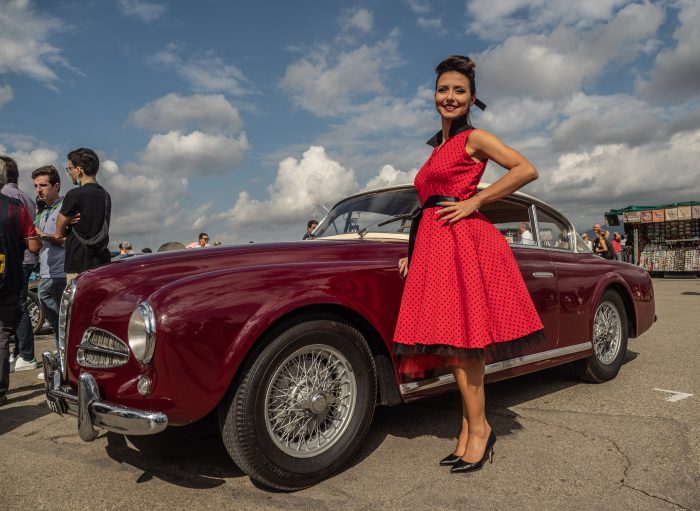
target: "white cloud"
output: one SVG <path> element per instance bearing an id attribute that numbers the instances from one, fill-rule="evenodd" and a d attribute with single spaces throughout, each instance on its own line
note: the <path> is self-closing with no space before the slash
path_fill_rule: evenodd
<path id="1" fill-rule="evenodd" d="M 659 120 L 665 115 L 661 108 L 652 106 L 647 103 L 626 95 L 589 96 L 579 92 L 563 105 L 560 112 L 566 117 L 552 132 L 552 149 L 558 153 L 597 145 L 623 144 L 627 146 L 641 145 L 656 139 L 663 134 L 665 127 Z"/>
<path id="2" fill-rule="evenodd" d="M 405 184 L 412 184 L 419 169 L 412 169 L 408 171 L 401 171 L 395 168 L 391 165 L 387 164 L 382 167 L 378 175 L 369 180 L 363 189 L 364 190 L 369 190 Z"/>
<path id="3" fill-rule="evenodd" d="M 372 46 L 363 45 L 356 49 L 335 55 L 327 49 L 314 51 L 309 55 L 289 65 L 280 84 L 289 92 L 297 105 L 320 117 L 337 116 L 348 112 L 357 100 L 369 94 L 379 94 L 386 90 L 381 76 L 389 69 L 398 65 L 400 61 L 397 52 L 397 40 L 398 32 L 394 31 L 384 40 Z"/>
<path id="4" fill-rule="evenodd" d="M 436 33 L 441 35 L 447 32 L 443 26 L 441 18 L 433 18 L 417 17 L 417 24 L 419 27 L 434 30 Z"/>
<path id="5" fill-rule="evenodd" d="M 9 84 L 5 84 L 5 85 L 0 87 L 0 109 L 6 104 L 10 102 L 14 98 L 13 89 Z"/>
<path id="6" fill-rule="evenodd" d="M 610 203 L 613 197 L 616 203 L 638 203 L 646 199 L 655 203 L 689 200 L 700 195 L 700 171 L 697 167 L 697 156 L 700 152 L 700 130 L 676 134 L 667 140 L 656 140 L 642 146 L 630 147 L 623 144 L 609 144 L 596 146 L 589 151 L 563 154 L 558 160 L 558 164 L 551 174 L 552 193 L 565 201 L 570 200 L 579 205 L 583 202 L 592 201 Z"/>
<path id="7" fill-rule="evenodd" d="M 275 181 L 268 189 L 269 198 L 265 200 L 252 199 L 247 191 L 241 192 L 233 208 L 221 216 L 228 218 L 228 223 L 235 228 L 250 226 L 272 230 L 285 226 L 303 223 L 305 218 L 317 203 L 330 204 L 357 190 L 354 172 L 328 157 L 323 147 L 311 146 L 299 160 L 292 157 L 282 160 L 279 164 Z"/>
<path id="8" fill-rule="evenodd" d="M 161 17 L 164 13 L 166 9 L 165 5 L 139 0 L 119 0 L 119 6 L 121 11 L 124 15 L 137 18 L 145 22 L 151 22 Z"/>
<path id="9" fill-rule="evenodd" d="M 617 59 L 628 60 L 642 51 L 648 39 L 653 38 L 664 17 L 663 7 L 651 4 L 633 4 L 620 9 L 611 20 L 599 23 L 584 31 L 563 25 L 546 34 L 538 33 L 508 37 L 504 42 L 481 53 L 477 59 L 477 95 L 482 85 L 491 94 L 500 95 L 519 94 L 546 99 L 559 98 L 579 91 L 584 85 L 591 84 L 609 63 Z"/>
<path id="10" fill-rule="evenodd" d="M 245 95 L 252 91 L 252 84 L 236 66 L 227 63 L 215 53 L 210 51 L 185 57 L 181 56 L 184 49 L 174 44 L 169 44 L 166 48 L 150 57 L 148 61 L 152 64 L 172 70 L 188 83 L 197 92 L 222 92 L 237 96 Z"/>
<path id="11" fill-rule="evenodd" d="M 574 2 L 567 0 L 467 0 L 467 31 L 478 34 L 483 39 L 499 40 L 512 35 L 541 31 L 543 29 L 550 29 L 560 24 L 584 29 L 598 22 L 612 18 L 616 9 L 634 2 L 634 0 L 582 0 Z"/>
<path id="12" fill-rule="evenodd" d="M 231 170 L 240 164 L 250 146 L 244 132 L 237 137 L 221 134 L 212 134 L 199 131 L 188 133 L 183 133 L 179 131 L 170 131 L 166 133 L 153 135 L 144 151 L 140 155 L 139 164 L 150 171 L 154 169 L 163 173 L 180 176 L 209 175 L 217 174 Z"/>
<path id="13" fill-rule="evenodd" d="M 680 25 L 673 35 L 677 42 L 676 47 L 671 49 L 666 49 L 657 54 L 652 71 L 648 80 L 638 80 L 637 85 L 637 91 L 642 95 L 660 102 L 680 103 L 690 98 L 697 97 L 700 93 L 700 29 L 700 2 L 689 0 L 682 0 L 677 3 L 681 8 L 678 17 Z"/>
<path id="14" fill-rule="evenodd" d="M 62 167 L 60 163 L 59 153 L 54 149 L 42 146 L 36 147 L 40 142 L 31 137 L 3 134 L 2 138 L 11 143 L 11 148 L 0 143 L 0 154 L 4 154 L 9 156 L 17 162 L 19 173 L 19 181 L 18 186 L 30 195 L 34 197 L 34 186 L 31 177 L 31 173 L 39 167 L 46 165 L 54 165 L 61 172 Z"/>
<path id="15" fill-rule="evenodd" d="M 162 131 L 200 128 L 209 131 L 216 131 L 237 132 L 242 128 L 242 122 L 238 110 L 222 95 L 198 95 L 182 96 L 174 93 L 170 93 L 147 104 L 138 110 L 129 114 L 129 121 L 139 127 Z"/>
<path id="16" fill-rule="evenodd" d="M 349 12 L 344 15 L 343 26 L 343 30 L 356 30 L 362 33 L 367 33 L 372 29 L 373 23 L 373 14 L 366 9 L 362 8 Z"/>
<path id="17" fill-rule="evenodd" d="M 67 60 L 61 56 L 61 50 L 47 41 L 54 34 L 64 29 L 63 23 L 58 19 L 44 13 L 35 12 L 31 0 L 3 0 L 0 15 L 0 75 L 8 73 L 14 73 L 27 76 L 46 84 L 53 84 L 58 78 L 55 71 L 56 65 L 70 67 Z"/>
<path id="18" fill-rule="evenodd" d="M 424 14 L 430 11 L 430 5 L 427 1 L 421 0 L 406 0 L 410 8 L 417 14 Z"/>

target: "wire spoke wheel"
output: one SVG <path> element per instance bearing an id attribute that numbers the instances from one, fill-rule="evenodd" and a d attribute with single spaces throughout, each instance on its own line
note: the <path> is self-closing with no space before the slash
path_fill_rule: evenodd
<path id="1" fill-rule="evenodd" d="M 357 398 L 357 385 L 355 373 L 346 357 L 337 349 L 321 344 L 314 344 L 297 350 L 287 357 L 278 367 L 272 377 L 265 393 L 265 408 L 264 412 L 266 428 L 275 445 L 283 452 L 293 457 L 304 458 L 316 456 L 330 449 L 344 433 L 353 415 Z"/>
<path id="2" fill-rule="evenodd" d="M 622 320 L 619 312 L 616 306 L 610 301 L 604 301 L 598 307 L 595 314 L 593 338 L 593 344 L 595 355 L 600 362 L 605 365 L 611 364 L 616 358 L 620 349 L 622 337 Z"/>

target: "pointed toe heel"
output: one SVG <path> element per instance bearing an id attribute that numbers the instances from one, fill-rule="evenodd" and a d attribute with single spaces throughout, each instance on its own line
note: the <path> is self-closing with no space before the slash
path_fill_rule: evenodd
<path id="1" fill-rule="evenodd" d="M 451 454 L 440 460 L 439 465 L 442 466 L 451 466 L 455 464 L 459 459 L 460 461 L 460 456 L 459 456 L 455 454 Z"/>
<path id="2" fill-rule="evenodd" d="M 491 431 L 482 457 L 479 461 L 473 462 L 468 462 L 461 459 L 461 458 L 453 464 L 450 470 L 451 473 L 465 473 L 474 472 L 482 469 L 487 460 L 488 459 L 491 464 L 493 462 L 494 446 L 496 439 L 495 433 Z"/>

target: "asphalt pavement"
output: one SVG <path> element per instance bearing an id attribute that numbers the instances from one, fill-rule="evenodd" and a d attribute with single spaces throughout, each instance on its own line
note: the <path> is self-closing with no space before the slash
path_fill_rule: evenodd
<path id="1" fill-rule="evenodd" d="M 8 404 L 0 408 L 0 510 L 203 509 L 256 510 L 268 509 L 361 510 L 365 509 L 604 510 L 700 510 L 700 280 L 654 280 L 655 285 L 658 320 L 649 333 L 629 342 L 627 359 L 617 379 L 603 384 L 584 384 L 565 366 L 487 386 L 487 415 L 498 437 L 493 464 L 474 474 L 452 475 L 436 462 L 452 450 L 459 421 L 460 407 L 457 393 L 390 408 L 378 408 L 364 448 L 340 474 L 311 488 L 293 493 L 272 492 L 256 487 L 227 457 L 213 416 L 187 427 L 169 429 L 151 437 L 130 437 L 104 432 L 91 444 L 78 439 L 75 418 L 50 413 L 43 398 L 43 383 L 36 378 L 38 370 L 12 374 Z M 37 353 L 53 345 L 51 335 L 37 338 Z"/>

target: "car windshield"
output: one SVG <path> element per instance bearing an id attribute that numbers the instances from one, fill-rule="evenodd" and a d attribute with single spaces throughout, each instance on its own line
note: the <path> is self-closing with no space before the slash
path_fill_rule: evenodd
<path id="1" fill-rule="evenodd" d="M 314 232 L 316 238 L 356 233 L 360 238 L 369 233 L 402 233 L 408 235 L 412 220 L 408 216 L 415 212 L 420 205 L 416 192 L 413 188 L 402 188 L 393 190 L 383 190 L 350 198 L 336 205 L 333 209 L 321 222 Z"/>

